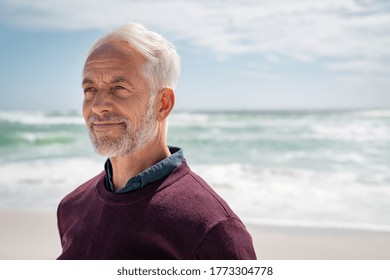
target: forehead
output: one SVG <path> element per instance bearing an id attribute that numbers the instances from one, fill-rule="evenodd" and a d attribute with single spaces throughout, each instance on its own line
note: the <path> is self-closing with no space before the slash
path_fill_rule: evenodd
<path id="1" fill-rule="evenodd" d="M 122 72 L 120 71 L 131 73 L 132 75 L 136 74 L 134 72 L 138 73 L 141 67 L 145 64 L 145 60 L 140 54 L 130 47 L 124 43 L 120 42 L 109 42 L 103 44 L 94 50 L 88 57 L 85 63 L 84 68 L 84 76 L 88 76 L 92 74 L 98 74 L 99 72 L 109 74 L 113 72 Z"/>

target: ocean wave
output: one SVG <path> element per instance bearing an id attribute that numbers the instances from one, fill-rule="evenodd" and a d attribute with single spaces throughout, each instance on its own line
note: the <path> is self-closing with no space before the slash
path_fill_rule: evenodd
<path id="1" fill-rule="evenodd" d="M 75 135 L 68 132 L 18 132 L 11 134 L 9 134 L 0 138 L 0 146 L 15 145 L 40 145 L 61 144 L 68 144 L 77 141 L 79 135 Z"/>
<path id="2" fill-rule="evenodd" d="M 9 187 L 16 190 L 25 188 L 29 186 L 37 191 L 50 187 L 57 188 L 68 188 L 75 187 L 84 181 L 95 175 L 103 169 L 104 159 L 101 163 L 95 158 L 80 158 L 74 157 L 72 158 L 61 158 L 41 159 L 4 163 L 0 164 L 0 183 L 2 188 Z M 14 174 L 14 176 L 9 176 L 9 174 Z"/>
<path id="3" fill-rule="evenodd" d="M 390 124 L 384 112 L 374 111 L 378 118 L 368 111 L 324 112 L 314 112 L 232 113 L 175 113 L 170 117 L 169 144 L 182 147 L 191 167 L 211 184 L 243 219 L 262 221 L 292 221 L 296 223 L 319 223 L 323 225 L 381 225 L 390 225 L 388 214 L 390 210 L 390 176 L 388 170 L 390 162 L 388 151 L 390 147 Z M 0 206 L 7 205 L 39 207 L 44 203 L 54 208 L 61 197 L 102 170 L 105 160 L 94 155 L 82 117 L 77 112 L 10 112 L 0 111 L 0 164 Z"/>
<path id="4" fill-rule="evenodd" d="M 346 151 L 343 153 L 329 149 L 318 149 L 316 153 L 304 151 L 293 151 L 281 154 L 277 159 L 282 162 L 288 161 L 299 160 L 318 160 L 325 161 L 325 160 L 336 163 L 347 163 L 366 164 L 368 163 L 367 159 L 363 154 L 356 151 L 354 152 Z"/>
<path id="5" fill-rule="evenodd" d="M 316 229 L 332 229 L 347 230 L 358 230 L 379 232 L 390 233 L 390 225 L 386 224 L 360 223 L 354 223 L 331 221 L 322 222 L 320 221 L 290 220 L 278 220 L 266 219 L 246 218 L 244 221 L 249 224 L 255 225 L 275 227 L 299 228 Z"/>
<path id="6" fill-rule="evenodd" d="M 379 118 L 367 118 L 360 116 L 354 111 L 348 112 L 334 112 L 329 115 L 322 113 L 318 113 L 287 115 L 282 114 L 278 115 L 274 114 L 269 115 L 260 112 L 256 114 L 241 115 L 236 113 L 228 114 L 191 114 L 187 113 L 173 114 L 170 121 L 170 133 L 183 139 L 187 138 L 202 141 L 223 141 L 227 142 L 242 141 L 265 141 L 269 140 L 281 142 L 304 141 L 321 142 L 321 145 L 325 145 L 330 141 L 335 143 L 340 142 L 346 143 L 351 142 L 361 144 L 371 142 L 390 142 L 390 120 Z"/>
<path id="7" fill-rule="evenodd" d="M 359 172 L 318 172 L 311 170 L 292 168 L 267 168 L 250 164 L 233 163 L 229 164 L 190 164 L 193 170 L 206 180 L 229 204 L 232 208 L 243 220 L 261 224 L 286 225 L 287 221 L 296 226 L 305 225 L 313 227 L 334 227 L 338 224 L 340 228 L 366 228 L 370 225 L 381 225 L 385 227 L 390 227 L 389 211 L 390 191 L 389 178 L 380 177 L 376 178 L 377 182 L 365 181 Z M 9 207 L 29 207 L 38 208 L 43 206 L 55 208 L 61 198 L 79 185 L 97 174 L 103 169 L 104 159 L 99 157 L 93 158 L 72 157 L 74 158 L 56 158 L 4 163 L 0 165 L 0 206 Z M 387 180 L 379 184 L 378 180 Z"/>
<path id="8" fill-rule="evenodd" d="M 304 127 L 312 123 L 311 117 L 296 116 L 295 118 L 286 118 L 283 116 L 271 115 L 260 112 L 254 113 L 251 113 L 177 113 L 173 113 L 170 118 L 169 125 L 173 127 L 201 127 L 208 128 L 206 127 L 225 128 L 239 128 L 243 129 L 248 128 L 275 127 L 273 128 L 287 127 Z"/>
<path id="9" fill-rule="evenodd" d="M 390 219 L 387 214 L 390 209 L 390 189 L 389 178 L 382 177 L 374 178 L 378 181 L 367 181 L 365 176 L 353 171 L 323 172 L 294 168 L 263 168 L 247 164 L 237 164 L 219 165 L 212 164 L 208 165 L 194 165 L 193 169 L 215 188 L 229 203 L 234 210 L 244 219 L 260 220 L 268 218 L 279 221 L 310 221 L 314 223 L 327 224 L 335 223 L 346 224 L 379 224 L 390 226 Z"/>
<path id="10" fill-rule="evenodd" d="M 390 141 L 390 129 L 388 124 L 384 123 L 376 123 L 357 121 L 351 122 L 344 124 L 330 123 L 332 124 L 313 124 L 311 128 L 313 132 L 312 138 L 322 140 L 326 139 L 338 141 L 360 142 L 375 141 Z"/>
<path id="11" fill-rule="evenodd" d="M 4 208 L 43 209 L 55 209 L 62 198 L 68 193 L 84 182 L 96 175 L 103 169 L 103 163 L 95 159 L 77 158 L 55 158 L 53 159 L 44 159 L 16 162 L 4 163 L 0 165 L 0 207 Z"/>
<path id="12" fill-rule="evenodd" d="M 32 125 L 85 125 L 84 119 L 78 113 L 72 112 L 56 112 L 32 111 L 0 111 L 0 121 L 11 123 L 16 123 Z"/>
<path id="13" fill-rule="evenodd" d="M 366 110 L 362 111 L 358 111 L 354 112 L 354 115 L 358 117 L 371 118 L 390 118 L 390 110 Z"/>

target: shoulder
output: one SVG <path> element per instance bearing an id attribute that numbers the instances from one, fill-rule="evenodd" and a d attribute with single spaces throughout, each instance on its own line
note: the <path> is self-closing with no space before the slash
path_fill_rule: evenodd
<path id="1" fill-rule="evenodd" d="M 253 246 L 253 242 L 252 238 L 241 221 L 240 221 L 235 218 L 229 218 L 218 223 L 208 231 L 194 253 L 193 259 L 212 259 L 241 260 L 256 260 L 256 254 Z"/>
<path id="2" fill-rule="evenodd" d="M 64 197 L 61 201 L 59 207 L 60 207 L 67 204 L 76 202 L 86 195 L 85 194 L 90 192 L 94 190 L 97 185 L 102 182 L 103 182 L 105 174 L 105 171 L 102 171 L 102 172 L 79 186 L 71 192 Z"/>
<path id="3" fill-rule="evenodd" d="M 198 175 L 192 171 L 184 161 L 167 179 L 157 190 L 150 202 L 153 205 L 164 211 L 160 212 L 166 214 L 167 220 L 175 216 L 176 220 L 181 220 L 183 224 L 191 224 L 195 226 L 199 229 L 202 228 L 205 232 L 219 223 L 228 219 L 233 219 L 238 222 L 242 223 L 238 217 L 223 198 L 204 180 Z"/>
<path id="4" fill-rule="evenodd" d="M 79 211 L 83 209 L 79 207 L 83 207 L 91 201 L 91 193 L 95 192 L 95 188 L 98 184 L 104 180 L 105 171 L 96 176 L 81 185 L 74 190 L 63 198 L 59 204 L 57 210 L 57 224 L 61 238 L 62 238 L 64 234 L 71 224 L 74 224 L 83 212 Z"/>

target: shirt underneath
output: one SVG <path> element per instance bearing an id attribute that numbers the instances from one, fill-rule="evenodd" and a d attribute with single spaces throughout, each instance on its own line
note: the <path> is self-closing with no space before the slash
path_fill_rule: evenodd
<path id="1" fill-rule="evenodd" d="M 167 176 L 182 163 L 184 157 L 182 149 L 178 147 L 168 146 L 171 155 L 148 168 L 129 180 L 124 187 L 117 191 L 115 189 L 113 182 L 113 175 L 112 164 L 108 158 L 104 167 L 106 174 L 104 181 L 106 189 L 111 192 L 120 194 L 123 193 L 127 193 L 142 188 L 147 185 L 151 183 L 155 182 Z"/>

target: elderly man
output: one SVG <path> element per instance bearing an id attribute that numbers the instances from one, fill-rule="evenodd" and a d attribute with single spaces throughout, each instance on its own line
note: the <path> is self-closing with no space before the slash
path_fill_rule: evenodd
<path id="1" fill-rule="evenodd" d="M 174 88 L 180 72 L 180 60 L 173 45 L 161 36 L 146 29 L 142 25 L 129 23 L 112 31 L 100 39 L 92 48 L 84 66 L 82 86 L 84 91 L 83 113 L 94 148 L 101 155 L 108 157 L 102 172 L 77 188 L 63 199 L 58 208 L 58 225 L 62 246 L 62 253 L 58 259 L 256 259 L 251 237 L 240 220 L 224 201 L 215 193 L 211 187 L 188 167 L 181 148 L 166 146 L 167 119 L 174 106 Z"/>

